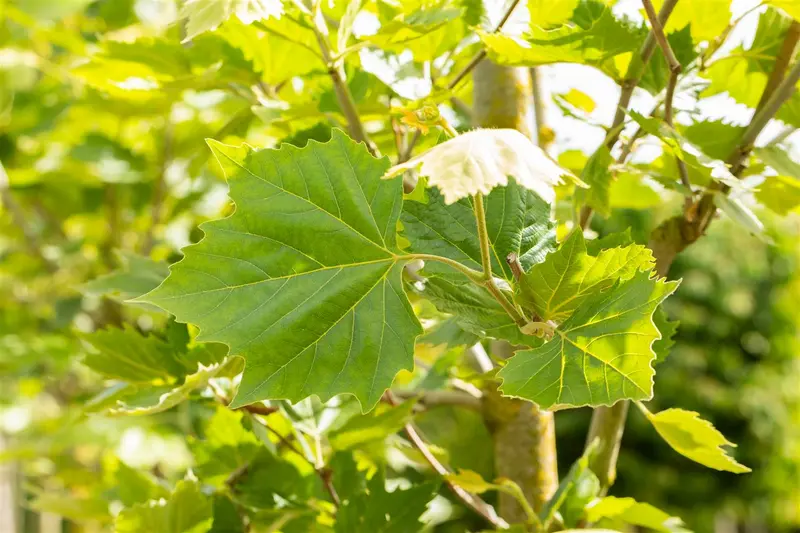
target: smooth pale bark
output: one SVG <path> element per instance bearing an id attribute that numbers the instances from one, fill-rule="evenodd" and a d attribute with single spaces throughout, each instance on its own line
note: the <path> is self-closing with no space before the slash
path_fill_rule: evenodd
<path id="1" fill-rule="evenodd" d="M 16 486 L 16 475 L 13 463 L 0 464 L 0 532 L 4 533 L 7 532 L 12 533 L 17 531 L 17 513 L 15 492 Z M 0 453 L 6 448 L 6 441 L 4 435 L 0 432 Z"/>
<path id="2" fill-rule="evenodd" d="M 509 478 L 519 485 L 533 508 L 537 510 L 554 494 L 558 484 L 554 421 L 552 413 L 540 410 L 531 402 L 501 397 L 496 390 L 486 390 L 483 399 L 484 415 L 493 436 L 496 476 Z M 473 71 L 473 118 L 476 126 L 495 128 L 514 128 L 534 140 L 533 123 L 533 98 L 529 71 L 525 68 L 501 67 L 485 58 Z M 510 496 L 501 494 L 499 498 L 499 515 L 511 523 L 522 522 L 527 518 L 519 504 Z M 508 343 L 494 343 L 491 348 L 494 356 L 512 355 Z"/>

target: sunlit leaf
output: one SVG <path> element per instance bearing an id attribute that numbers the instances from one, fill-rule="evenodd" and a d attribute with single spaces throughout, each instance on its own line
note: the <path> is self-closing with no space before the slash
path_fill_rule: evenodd
<path id="1" fill-rule="evenodd" d="M 234 14 L 243 24 L 250 24 L 255 21 L 272 17 L 280 18 L 283 12 L 282 0 L 186 0 L 180 12 L 180 16 L 187 19 L 186 24 L 186 40 L 190 40 L 201 33 L 215 29 Z"/>
<path id="2" fill-rule="evenodd" d="M 656 413 L 651 413 L 643 408 L 643 412 L 664 440 L 676 451 L 682 455 L 696 462 L 713 469 L 737 473 L 745 473 L 751 470 L 730 457 L 722 447 L 735 445 L 727 440 L 711 423 L 699 417 L 699 413 L 672 408 Z"/>
<path id="3" fill-rule="evenodd" d="M 660 335 L 652 320 L 653 313 L 658 304 L 677 288 L 677 283 L 651 278 L 649 272 L 638 272 L 630 279 L 618 282 L 608 290 L 593 294 L 562 324 L 556 329 L 553 339 L 537 349 L 518 352 L 497 375 L 504 380 L 500 388 L 504 394 L 531 400 L 544 408 L 610 405 L 621 399 L 646 399 L 652 396 L 654 370 L 651 365 L 655 357 L 651 345 Z"/>
<path id="4" fill-rule="evenodd" d="M 680 532 L 687 533 L 680 518 L 672 516 L 649 504 L 638 502 L 632 498 L 622 498 L 607 496 L 595 502 L 587 508 L 587 520 L 593 523 L 605 519 L 609 519 L 665 533 L 676 533 Z"/>
<path id="5" fill-rule="evenodd" d="M 530 308 L 543 320 L 563 321 L 597 293 L 607 289 L 620 280 L 624 281 L 630 279 L 638 272 L 651 270 L 654 264 L 652 253 L 649 249 L 641 245 L 633 245 L 602 250 L 595 256 L 589 255 L 581 231 L 574 231 L 556 252 L 547 256 L 544 262 L 533 266 L 520 280 L 520 302 L 526 307 Z"/>

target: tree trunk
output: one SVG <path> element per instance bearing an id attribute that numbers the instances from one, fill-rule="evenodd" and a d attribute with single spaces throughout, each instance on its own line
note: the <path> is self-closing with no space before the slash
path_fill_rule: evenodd
<path id="1" fill-rule="evenodd" d="M 483 408 L 486 421 L 493 434 L 496 476 L 509 478 L 520 486 L 534 509 L 539 510 L 554 493 L 558 484 L 554 421 L 552 413 L 538 409 L 532 402 L 502 397 L 493 386 L 491 390 L 485 391 Z M 529 72 L 524 68 L 500 67 L 485 59 L 474 69 L 474 107 L 473 114 L 476 125 L 484 127 L 517 129 L 532 139 L 533 100 Z M 526 521 L 526 516 L 516 500 L 502 493 L 499 500 L 499 515 L 511 523 Z M 500 350 L 511 356 L 511 347 L 506 343 L 493 343 L 493 352 L 501 357 Z"/>
<path id="2" fill-rule="evenodd" d="M 5 533 L 13 533 L 18 531 L 17 516 L 16 484 L 17 480 L 13 462 L 8 462 L 4 464 L 0 464 L 0 532 Z M 6 443 L 4 435 L 0 432 L 0 453 L 5 449 Z"/>

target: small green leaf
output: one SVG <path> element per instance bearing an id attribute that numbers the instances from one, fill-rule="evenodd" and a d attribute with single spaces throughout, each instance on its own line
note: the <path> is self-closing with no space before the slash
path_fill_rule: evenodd
<path id="1" fill-rule="evenodd" d="M 616 178 L 612 181 L 609 191 L 609 204 L 611 208 L 640 209 L 648 209 L 653 208 L 662 204 L 664 200 L 654 189 L 644 182 L 642 174 L 631 172 L 621 172 L 616 174 Z"/>
<path id="2" fill-rule="evenodd" d="M 222 23 L 235 14 L 243 24 L 249 24 L 255 21 L 272 17 L 280 18 L 283 12 L 282 0 L 187 0 L 183 5 L 180 14 L 181 18 L 186 18 L 186 35 L 185 40 L 190 40 L 204 32 L 214 30 Z"/>
<path id="3" fill-rule="evenodd" d="M 580 0 L 528 0 L 528 7 L 531 25 L 539 26 L 543 28 L 551 28 L 568 22 L 571 18 Z"/>
<path id="4" fill-rule="evenodd" d="M 31 508 L 36 511 L 55 514 L 70 520 L 81 522 L 86 521 L 98 521 L 102 523 L 108 522 L 111 518 L 108 502 L 98 497 L 78 497 L 50 492 L 37 494 L 30 504 Z"/>
<path id="5" fill-rule="evenodd" d="M 168 265 L 162 262 L 158 262 L 142 256 L 128 252 L 118 252 L 118 257 L 120 268 L 108 274 L 99 277 L 86 283 L 81 287 L 84 292 L 95 295 L 107 295 L 118 301 L 123 302 L 143 295 L 157 287 L 169 274 Z M 156 307 L 146 304 L 132 303 L 150 310 L 161 311 Z"/>
<path id="6" fill-rule="evenodd" d="M 356 415 L 350 419 L 340 428 L 330 434 L 329 438 L 330 446 L 336 450 L 345 450 L 360 446 L 373 441 L 380 441 L 402 429 L 409 420 L 416 401 L 407 401 L 395 407 L 389 407 L 378 414 L 374 412 L 366 415 Z"/>
<path id="7" fill-rule="evenodd" d="M 629 56 L 635 54 L 645 37 L 645 29 L 625 19 L 617 19 L 608 5 L 592 0 L 581 0 L 574 11 L 569 22 L 552 29 L 541 28 L 532 16 L 530 31 L 520 38 L 496 33 L 478 32 L 492 60 L 502 65 L 530 67 L 556 63 L 577 63 L 596 67 L 616 80 L 622 80 L 623 74 L 613 60 L 618 56 Z"/>
<path id="8" fill-rule="evenodd" d="M 663 363 L 669 355 L 671 350 L 675 343 L 674 336 L 677 332 L 679 321 L 670 320 L 663 308 L 658 307 L 653 317 L 654 323 L 661 334 L 661 338 L 655 341 L 652 346 L 654 352 L 656 356 L 654 365 Z"/>
<path id="9" fill-rule="evenodd" d="M 673 517 L 650 504 L 638 502 L 632 498 L 621 498 L 610 496 L 600 499 L 587 508 L 586 515 L 587 520 L 593 523 L 604 519 L 608 519 L 646 528 L 665 533 L 689 533 L 683 527 L 681 518 Z"/>
<path id="10" fill-rule="evenodd" d="M 431 278 L 426 281 L 422 290 L 417 289 L 420 295 L 429 300 L 439 311 L 452 314 L 462 328 L 481 337 L 488 337 L 502 339 L 514 344 L 530 346 L 538 346 L 541 342 L 540 338 L 522 333 L 519 327 L 496 300 L 490 296 L 486 290 L 473 284 L 457 284 L 443 278 Z"/>
<path id="11" fill-rule="evenodd" d="M 165 498 L 169 496 L 169 491 L 154 478 L 147 473 L 134 469 L 121 462 L 117 466 L 114 475 L 115 485 L 117 489 L 117 497 L 124 505 L 129 507 L 138 504 L 154 499 Z"/>
<path id="12" fill-rule="evenodd" d="M 736 446 L 730 442 L 709 422 L 700 418 L 697 412 L 672 408 L 653 414 L 646 409 L 641 404 L 636 403 L 661 436 L 675 451 L 696 462 L 713 469 L 737 473 L 744 473 L 752 471 L 736 461 L 726 453 L 722 446 Z"/>
<path id="13" fill-rule="evenodd" d="M 796 162 L 784 149 L 779 146 L 769 146 L 761 148 L 755 148 L 753 152 L 758 157 L 767 165 L 774 169 L 778 174 L 800 179 L 800 163 Z"/>
<path id="14" fill-rule="evenodd" d="M 336 129 L 328 143 L 309 142 L 304 149 L 283 145 L 280 149 L 249 152 L 212 142 L 212 150 L 224 164 L 237 210 L 231 217 L 203 224 L 205 239 L 184 249 L 185 258 L 172 266 L 168 280 L 141 300 L 152 302 L 175 314 L 179 321 L 196 323 L 202 330 L 197 340 L 228 343 L 231 354 L 244 356 L 246 367 L 233 408 L 264 399 L 286 398 L 296 402 L 314 393 L 324 400 L 341 393 L 354 394 L 365 410 L 372 409 L 400 370 L 413 368 L 413 343 L 421 328 L 404 293 L 401 278 L 404 261 L 396 245 L 396 226 L 402 203 L 402 180 L 380 180 L 389 163 L 371 157 L 363 144 L 356 143 Z"/>
<path id="15" fill-rule="evenodd" d="M 795 0 L 767 0 L 767 4 L 783 10 L 796 21 L 800 21 L 800 4 Z"/>
<path id="16" fill-rule="evenodd" d="M 219 493 L 214 496 L 213 511 L 213 524 L 208 533 L 246 533 L 247 529 L 239 512 L 234 502 L 227 496 Z"/>
<path id="17" fill-rule="evenodd" d="M 244 413 L 240 411 L 234 411 L 223 406 L 219 406 L 214 414 L 209 420 L 204 432 L 204 438 L 200 441 L 193 443 L 192 448 L 195 458 L 195 474 L 206 483 L 222 482 L 232 473 L 252 460 L 262 446 L 255 434 L 245 428 L 242 424 Z"/>
<path id="18" fill-rule="evenodd" d="M 730 0 L 703 0 L 697 1 L 683 2 L 676 5 L 664 29 L 668 33 L 690 25 L 691 32 L 693 40 L 698 43 L 715 39 L 726 29 L 731 17 Z M 661 0 L 654 3 L 657 10 L 664 1 Z"/>
<path id="19" fill-rule="evenodd" d="M 601 145 L 587 161 L 580 176 L 582 181 L 588 184 L 589 188 L 576 190 L 575 197 L 577 203 L 589 205 L 602 215 L 607 216 L 610 212 L 610 188 L 613 176 L 610 168 L 614 161 L 606 145 Z"/>
<path id="20" fill-rule="evenodd" d="M 751 209 L 743 203 L 740 199 L 721 194 L 715 195 L 715 202 L 720 209 L 738 225 L 750 233 L 768 242 L 769 238 L 763 233 L 765 229 L 763 224 Z"/>
<path id="21" fill-rule="evenodd" d="M 727 160 L 736 148 L 746 128 L 726 123 L 721 120 L 703 120 L 691 124 L 682 130 L 687 140 L 697 146 L 707 155 L 715 159 Z"/>
<path id="22" fill-rule="evenodd" d="M 800 179 L 788 176 L 766 176 L 764 181 L 759 185 L 755 195 L 756 199 L 762 204 L 781 216 L 784 216 L 797 209 L 800 204 Z"/>
<path id="23" fill-rule="evenodd" d="M 677 288 L 677 283 L 651 278 L 649 272 L 637 272 L 631 279 L 618 282 L 608 290 L 595 293 L 584 301 L 567 320 L 556 329 L 554 338 L 537 349 L 518 352 L 498 374 L 503 381 L 500 390 L 507 395 L 531 400 L 546 409 L 568 407 L 610 405 L 622 399 L 643 399 L 652 397 L 654 371 L 651 364 L 655 358 L 651 345 L 660 335 L 652 320 L 653 313 L 658 304 Z"/>
<path id="24" fill-rule="evenodd" d="M 250 463 L 245 473 L 240 477 L 232 488 L 238 501 L 245 505 L 260 509 L 269 509 L 276 506 L 276 497 L 293 502 L 300 503 L 309 498 L 319 482 L 319 478 L 313 473 L 307 476 L 302 475 L 295 465 L 285 459 L 276 456 L 263 447 Z"/>
<path id="25" fill-rule="evenodd" d="M 158 380 L 169 383 L 177 379 L 196 372 L 201 365 L 208 367 L 222 361 L 225 354 L 200 346 L 187 351 L 185 346 L 177 347 L 154 336 L 144 336 L 126 324 L 123 329 L 111 328 L 82 336 L 94 349 L 87 354 L 83 361 L 85 365 L 107 377 L 133 382 L 147 382 Z"/>
<path id="26" fill-rule="evenodd" d="M 544 321 L 552 320 L 562 322 L 598 292 L 608 289 L 617 281 L 631 279 L 638 271 L 650 271 L 654 264 L 652 253 L 647 247 L 633 244 L 628 246 L 602 250 L 595 256 L 588 255 L 583 233 L 575 230 L 557 251 L 547 256 L 544 262 L 535 265 L 520 278 L 518 299 L 523 306 L 534 311 L 539 318 Z"/>
<path id="27" fill-rule="evenodd" d="M 391 492 L 386 491 L 384 474 L 380 470 L 368 481 L 366 492 L 354 495 L 338 509 L 335 529 L 336 533 L 413 533 L 422 530 L 423 525 L 418 521 L 426 509 L 437 488 L 437 483 L 427 483 L 415 485 L 408 489 L 402 490 L 398 488 Z"/>
<path id="28" fill-rule="evenodd" d="M 546 529 L 551 524 L 555 517 L 557 512 L 561 514 L 565 527 L 575 527 L 584 518 L 584 507 L 600 494 L 601 487 L 599 480 L 589 467 L 589 463 L 597 448 L 597 440 L 587 447 L 582 456 L 574 462 L 566 476 L 561 481 L 556 491 L 540 512 L 540 518 Z"/>
<path id="29" fill-rule="evenodd" d="M 461 469 L 456 473 L 447 474 L 446 479 L 450 482 L 456 484 L 465 490 L 477 494 L 481 494 L 490 490 L 496 490 L 496 484 L 487 482 L 475 471 Z"/>
<path id="30" fill-rule="evenodd" d="M 143 385 L 137 386 L 113 386 L 106 391 L 108 398 L 97 398 L 88 403 L 86 407 L 91 412 L 107 410 L 103 413 L 107 416 L 146 416 L 165 411 L 185 401 L 195 390 L 206 387 L 209 380 L 221 374 L 237 373 L 241 367 L 238 358 L 232 358 L 222 364 L 215 364 L 187 376 L 182 384 L 178 386 L 167 385 L 163 386 Z"/>
<path id="31" fill-rule="evenodd" d="M 562 99 L 571 105 L 587 113 L 592 113 L 596 107 L 596 104 L 592 98 L 582 91 L 572 87 L 566 94 L 560 96 Z"/>
<path id="32" fill-rule="evenodd" d="M 212 525 L 213 517 L 211 500 L 201 492 L 199 484 L 192 481 L 179 481 L 174 491 L 167 500 L 162 500 L 146 504 L 138 504 L 132 507 L 122 510 L 115 520 L 115 533 L 143 533 L 148 532 L 171 533 L 205 533 Z"/>

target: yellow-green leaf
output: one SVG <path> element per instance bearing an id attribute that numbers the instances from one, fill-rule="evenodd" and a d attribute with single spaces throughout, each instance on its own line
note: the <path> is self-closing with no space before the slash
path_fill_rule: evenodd
<path id="1" fill-rule="evenodd" d="M 662 438 L 676 451 L 682 455 L 696 462 L 713 469 L 737 473 L 744 473 L 752 471 L 728 455 L 722 446 L 736 446 L 727 440 L 711 423 L 699 417 L 697 412 L 673 408 L 656 413 L 651 413 L 640 404 L 637 404 Z"/>

